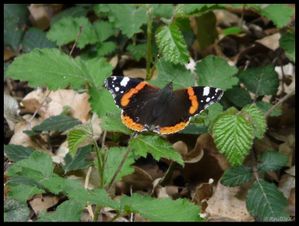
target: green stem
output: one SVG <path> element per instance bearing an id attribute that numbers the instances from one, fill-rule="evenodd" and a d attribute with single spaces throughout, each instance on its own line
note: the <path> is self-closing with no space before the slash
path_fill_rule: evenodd
<path id="1" fill-rule="evenodd" d="M 146 80 L 150 80 L 152 76 L 151 68 L 152 60 L 152 25 L 153 19 L 152 12 L 152 8 L 149 4 L 148 6 L 147 13 L 148 14 L 147 29 L 147 45 L 146 62 Z"/>

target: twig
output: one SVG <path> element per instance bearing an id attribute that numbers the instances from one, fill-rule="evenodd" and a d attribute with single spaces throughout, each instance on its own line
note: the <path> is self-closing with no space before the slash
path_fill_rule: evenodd
<path id="1" fill-rule="evenodd" d="M 75 46 L 76 46 L 80 36 L 83 29 L 83 28 L 81 25 L 75 41 L 69 54 L 71 56 L 74 50 Z"/>
<path id="2" fill-rule="evenodd" d="M 84 188 L 87 189 L 88 189 L 88 186 L 91 173 L 92 169 L 92 167 L 89 167 L 85 178 Z M 90 206 L 89 204 L 87 207 L 87 210 L 92 219 L 94 219 L 94 214 L 92 208 L 91 204 Z"/>
<path id="3" fill-rule="evenodd" d="M 282 98 L 274 105 L 265 113 L 265 117 L 268 117 L 276 107 L 280 105 L 290 97 L 293 95 L 294 95 L 295 91 L 296 90 L 292 90 L 291 92 L 286 95 Z"/>
<path id="4" fill-rule="evenodd" d="M 173 174 L 174 168 L 175 170 L 176 162 L 172 161 L 170 164 L 168 169 L 167 170 L 167 171 L 164 176 L 160 181 L 159 183 L 161 186 L 165 186 L 170 179 Z"/>

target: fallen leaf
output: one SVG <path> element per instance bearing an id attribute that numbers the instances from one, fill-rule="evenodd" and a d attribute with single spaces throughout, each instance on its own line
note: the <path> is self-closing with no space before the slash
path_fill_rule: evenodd
<path id="1" fill-rule="evenodd" d="M 125 76 L 127 76 L 133 78 L 140 78 L 145 79 L 146 77 L 146 69 L 142 68 L 130 68 L 132 69 L 123 70 L 124 77 Z"/>
<path id="2" fill-rule="evenodd" d="M 274 33 L 274 34 L 267 36 L 261 39 L 256 40 L 256 42 L 261 44 L 274 51 L 275 50 L 280 47 L 279 42 L 279 40 L 281 36 L 280 33 Z"/>
<path id="3" fill-rule="evenodd" d="M 15 54 L 11 49 L 5 48 L 4 51 L 4 61 L 6 61 L 10 59 L 15 56 Z"/>
<path id="4" fill-rule="evenodd" d="M 46 196 L 40 195 L 36 196 L 29 202 L 29 203 L 35 214 L 38 215 L 40 212 L 45 211 L 49 208 L 55 205 L 59 202 L 59 198 L 55 196 L 49 195 Z"/>

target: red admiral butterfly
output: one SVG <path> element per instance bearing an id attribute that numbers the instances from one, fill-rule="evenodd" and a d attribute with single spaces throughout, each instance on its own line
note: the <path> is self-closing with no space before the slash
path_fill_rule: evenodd
<path id="1" fill-rule="evenodd" d="M 111 76 L 105 80 L 105 86 L 110 92 L 113 95 L 116 105 L 122 109 L 121 118 L 122 122 L 129 128 L 135 131 L 141 132 L 144 131 L 152 131 L 161 134 L 170 134 L 175 133 L 183 129 L 189 124 L 191 117 L 200 113 L 212 104 L 220 100 L 223 94 L 222 90 L 218 88 L 196 86 L 198 87 L 190 87 L 173 91 L 172 81 L 161 89 L 141 80 L 127 77 L 115 76 Z"/>

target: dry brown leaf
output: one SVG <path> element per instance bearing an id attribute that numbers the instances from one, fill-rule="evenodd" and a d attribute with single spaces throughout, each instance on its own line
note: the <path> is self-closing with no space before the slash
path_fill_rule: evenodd
<path id="1" fill-rule="evenodd" d="M 11 49 L 5 48 L 4 51 L 4 61 L 6 61 L 10 59 L 15 56 L 15 54 Z"/>
<path id="2" fill-rule="evenodd" d="M 113 69 L 117 66 L 118 62 L 118 55 L 116 55 L 110 59 L 109 63 L 112 65 Z"/>
<path id="3" fill-rule="evenodd" d="M 176 142 L 172 145 L 174 149 L 178 152 L 183 156 L 187 154 L 188 152 L 188 148 L 185 142 L 181 141 L 178 141 Z"/>
<path id="4" fill-rule="evenodd" d="M 202 183 L 195 188 L 195 190 L 192 195 L 192 201 L 199 205 L 201 205 L 203 204 L 201 203 L 206 201 L 212 196 L 213 192 L 213 184 L 214 180 L 212 179 L 207 183 Z M 202 210 L 204 211 L 204 209 L 202 205 Z"/>
<path id="5" fill-rule="evenodd" d="M 206 209 L 206 213 L 208 214 L 208 221 L 216 221 L 220 219 L 226 219 L 229 221 L 254 221 L 254 218 L 248 213 L 245 200 L 236 199 L 236 195 L 239 191 L 239 187 L 229 187 L 223 186 L 219 181 L 216 188 L 216 189 L 212 197 L 207 201 L 208 205 Z"/>
<path id="6" fill-rule="evenodd" d="M 141 78 L 145 79 L 146 77 L 146 69 L 142 68 L 130 68 L 132 69 L 123 70 L 124 77 L 125 76 L 127 76 L 133 78 Z"/>
<path id="7" fill-rule="evenodd" d="M 45 211 L 49 208 L 57 204 L 59 200 L 59 198 L 55 196 L 49 195 L 45 196 L 40 195 L 36 196 L 29 202 L 29 203 L 35 214 L 38 215 L 40 212 Z"/>
<path id="8" fill-rule="evenodd" d="M 281 36 L 280 33 L 276 33 L 265 37 L 261 39 L 256 40 L 256 42 L 261 44 L 274 51 L 275 50 L 280 47 L 279 42 L 279 40 Z"/>
<path id="9" fill-rule="evenodd" d="M 69 151 L 68 144 L 68 142 L 66 141 L 62 143 L 59 147 L 55 153 L 52 157 L 52 161 L 58 164 L 64 164 L 64 158 Z"/>

